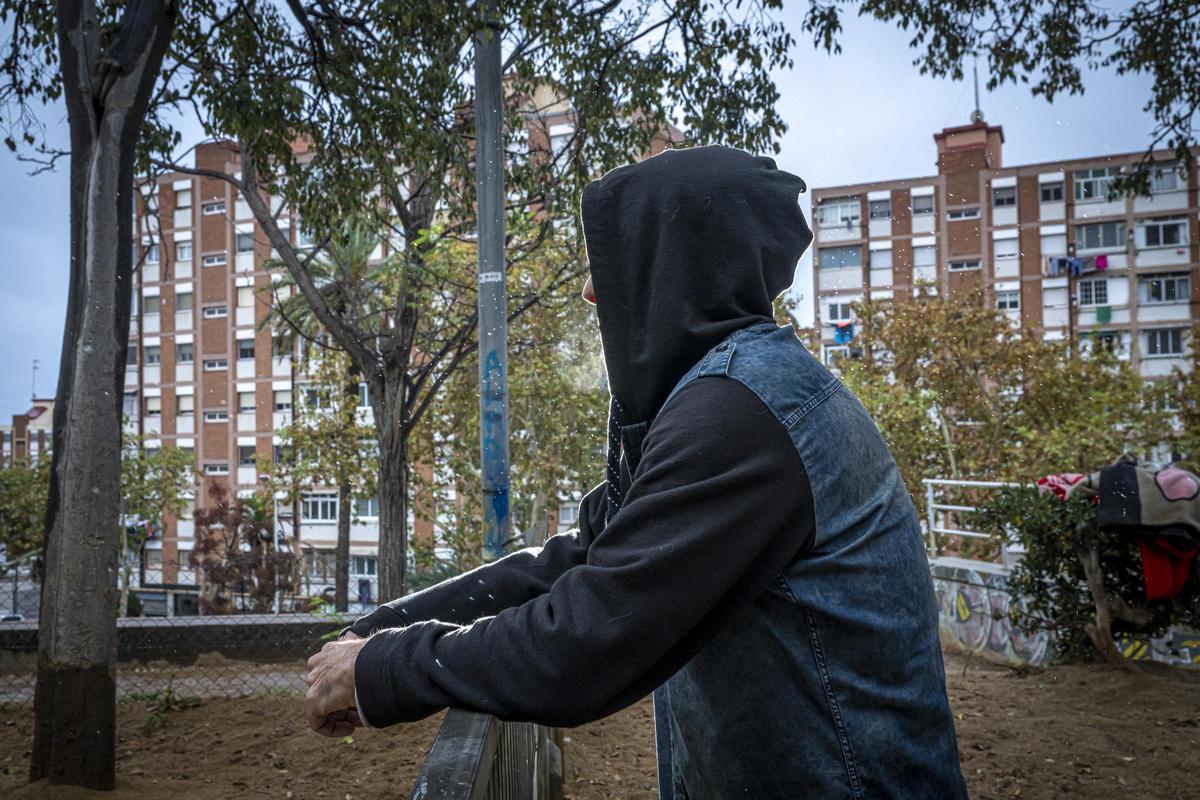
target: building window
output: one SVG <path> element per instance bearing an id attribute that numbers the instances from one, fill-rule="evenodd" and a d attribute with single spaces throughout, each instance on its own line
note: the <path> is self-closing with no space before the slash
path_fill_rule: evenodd
<path id="1" fill-rule="evenodd" d="M 202 266 L 207 267 L 221 266 L 227 264 L 227 257 L 225 252 L 215 254 L 211 254 L 202 256 Z"/>
<path id="2" fill-rule="evenodd" d="M 193 308 L 193 294 L 190 292 L 182 292 L 176 294 L 176 312 L 190 312 Z"/>
<path id="3" fill-rule="evenodd" d="M 974 219 L 979 217 L 979 207 L 952 209 L 947 212 L 947 218 L 950 220 L 955 220 Z"/>
<path id="4" fill-rule="evenodd" d="M 1016 203 L 1016 187 L 1000 187 L 993 189 L 993 207 L 1015 207 Z"/>
<path id="5" fill-rule="evenodd" d="M 209 423 L 219 423 L 228 421 L 228 413 L 225 411 L 209 411 L 204 413 L 204 422 Z"/>
<path id="6" fill-rule="evenodd" d="M 891 248 L 875 250 L 870 252 L 870 267 L 872 270 L 879 269 L 891 269 L 893 265 L 893 253 Z"/>
<path id="7" fill-rule="evenodd" d="M 192 363 L 194 359 L 194 353 L 193 344 L 189 342 L 187 343 L 180 343 L 176 344 L 176 359 L 177 363 Z"/>
<path id="8" fill-rule="evenodd" d="M 221 463 L 206 463 L 203 468 L 204 473 L 210 475 L 229 475 L 229 468 L 228 463 L 223 462 Z"/>
<path id="9" fill-rule="evenodd" d="M 256 397 L 254 391 L 243 391 L 238 393 L 238 413 L 254 413 L 256 410 Z"/>
<path id="10" fill-rule="evenodd" d="M 952 271 L 960 271 L 976 269 L 980 268 L 980 260 L 957 260 L 949 262 L 949 269 Z"/>
<path id="11" fill-rule="evenodd" d="M 368 385 L 364 382 L 358 384 L 358 408 L 366 408 L 370 406 Z"/>
<path id="12" fill-rule="evenodd" d="M 869 219 L 874 220 L 879 220 L 890 219 L 891 215 L 889 199 L 875 200 L 869 202 L 868 206 L 869 212 Z"/>
<path id="13" fill-rule="evenodd" d="M 208 306 L 203 309 L 203 318 L 216 318 L 225 317 L 228 315 L 226 306 L 222 305 L 215 306 Z"/>
<path id="14" fill-rule="evenodd" d="M 138 407 L 138 397 L 136 393 L 125 393 L 123 396 L 123 405 L 122 412 L 124 417 L 133 419 L 136 415 Z M 9 433 L 6 431 L 6 435 Z"/>
<path id="15" fill-rule="evenodd" d="M 1040 199 L 1042 203 L 1062 202 L 1064 197 L 1063 190 L 1063 182 L 1055 182 L 1053 183 L 1046 183 L 1040 184 Z"/>
<path id="16" fill-rule="evenodd" d="M 1077 285 L 1078 293 L 1078 301 L 1080 306 L 1087 306 L 1108 305 L 1107 285 L 1108 281 L 1104 278 L 1096 279 L 1080 280 Z"/>
<path id="17" fill-rule="evenodd" d="M 1119 174 L 1120 170 L 1116 166 L 1103 168 L 1087 169 L 1076 171 L 1073 176 L 1074 182 L 1074 196 L 1076 201 L 1098 201 L 1107 199 L 1111 183 Z"/>
<path id="18" fill-rule="evenodd" d="M 158 263 L 160 259 L 159 250 L 159 245 L 156 243 L 145 246 L 145 260 L 149 263 Z"/>
<path id="19" fill-rule="evenodd" d="M 253 359 L 255 355 L 254 339 L 239 339 L 237 342 L 237 355 L 238 359 Z"/>
<path id="20" fill-rule="evenodd" d="M 193 253 L 192 241 L 186 241 L 176 242 L 175 247 L 175 256 L 177 261 L 191 261 Z"/>
<path id="21" fill-rule="evenodd" d="M 862 247 L 858 245 L 852 246 L 826 247 L 818 249 L 819 268 L 838 268 L 861 267 L 862 263 Z"/>
<path id="22" fill-rule="evenodd" d="M 934 199 L 931 194 L 912 197 L 911 211 L 913 216 L 928 215 L 934 213 Z"/>
<path id="23" fill-rule="evenodd" d="M 1176 164 L 1172 161 L 1160 164 L 1156 164 L 1150 168 L 1150 188 L 1152 193 L 1160 193 L 1176 191 L 1186 187 L 1181 186 Z"/>
<path id="24" fill-rule="evenodd" d="M 310 494 L 304 496 L 301 503 L 301 513 L 302 521 L 315 522 L 332 522 L 337 520 L 337 497 L 333 494 Z"/>
<path id="25" fill-rule="evenodd" d="M 194 414 L 194 395 L 176 395 L 177 415 L 184 416 L 189 416 Z"/>
<path id="26" fill-rule="evenodd" d="M 1007 291 L 996 291 L 996 309 L 1006 311 L 1020 311 L 1020 292 L 1015 290 L 1009 290 Z"/>
<path id="27" fill-rule="evenodd" d="M 240 253 L 253 252 L 254 246 L 254 241 L 253 234 L 249 232 L 238 232 L 236 235 L 236 252 Z"/>
<path id="28" fill-rule="evenodd" d="M 273 444 L 272 456 L 274 463 L 284 464 L 290 462 L 292 453 L 291 448 L 285 445 Z"/>
<path id="29" fill-rule="evenodd" d="M 203 367 L 204 371 L 213 371 L 226 370 L 228 367 L 227 359 L 221 358 L 219 359 L 211 359 L 203 361 Z"/>
<path id="30" fill-rule="evenodd" d="M 1147 357 L 1166 357 L 1179 356 L 1183 355 L 1182 337 L 1183 331 L 1179 329 L 1159 329 L 1147 331 L 1145 352 Z"/>
<path id="31" fill-rule="evenodd" d="M 255 466 L 256 462 L 256 449 L 254 445 L 238 445 L 238 466 Z"/>
<path id="32" fill-rule="evenodd" d="M 144 402 L 145 415 L 148 417 L 156 417 L 161 416 L 161 396 L 145 397 Z"/>
<path id="33" fill-rule="evenodd" d="M 292 409 L 292 394 L 291 390 L 274 390 L 274 410 L 278 412 L 289 411 Z"/>
<path id="34" fill-rule="evenodd" d="M 377 558 L 368 556 L 352 556 L 350 564 L 351 574 L 358 576 L 375 576 L 377 571 Z"/>
<path id="35" fill-rule="evenodd" d="M 822 227 L 833 227 L 842 226 L 849 227 L 860 220 L 861 212 L 860 203 L 858 197 L 851 197 L 820 201 L 817 208 L 818 225 Z"/>
<path id="36" fill-rule="evenodd" d="M 135 367 L 138 363 L 138 354 L 136 345 L 131 344 L 127 346 L 126 365 L 128 367 Z"/>
<path id="37" fill-rule="evenodd" d="M 852 303 L 848 302 L 832 302 L 828 304 L 828 315 L 827 320 L 834 323 L 838 322 L 849 321 L 852 319 Z"/>
<path id="38" fill-rule="evenodd" d="M 1173 274 L 1162 274 L 1144 277 L 1139 280 L 1139 301 L 1146 304 L 1162 304 L 1190 302 L 1190 276 L 1185 273 L 1175 273 Z"/>
<path id="39" fill-rule="evenodd" d="M 148 295 L 143 297 L 143 315 L 158 315 L 160 312 L 160 295 Z"/>
<path id="40" fill-rule="evenodd" d="M 1186 245 L 1188 240 L 1188 223 L 1186 217 L 1148 219 L 1139 221 L 1139 227 L 1141 234 L 1141 246 L 1146 248 L 1163 247 L 1177 247 Z"/>
<path id="41" fill-rule="evenodd" d="M 146 366 L 161 364 L 161 347 L 156 345 L 157 346 L 146 346 L 144 350 L 144 357 Z"/>
<path id="42" fill-rule="evenodd" d="M 273 337 L 272 342 L 272 356 L 277 359 L 289 358 L 292 354 L 292 349 L 290 343 L 278 337 Z"/>
<path id="43" fill-rule="evenodd" d="M 914 267 L 923 267 L 934 266 L 936 263 L 936 247 L 933 245 L 918 246 L 913 248 L 913 263 Z"/>
<path id="44" fill-rule="evenodd" d="M 1040 237 L 1040 248 L 1042 256 L 1065 256 L 1067 253 L 1067 246 L 1066 233 L 1062 234 L 1042 234 Z"/>
<path id="45" fill-rule="evenodd" d="M 1122 222 L 1105 222 L 1103 223 L 1093 223 L 1076 226 L 1075 231 L 1076 246 L 1077 250 L 1109 250 L 1123 248 L 1126 243 L 1126 228 Z"/>
<path id="46" fill-rule="evenodd" d="M 238 287 L 236 301 L 238 307 L 251 307 L 254 303 L 254 289 L 251 287 Z"/>
<path id="47" fill-rule="evenodd" d="M 175 206 L 176 210 L 190 209 L 192 206 L 192 193 L 190 189 L 182 189 L 175 192 Z"/>
<path id="48" fill-rule="evenodd" d="M 354 516 L 360 518 L 379 518 L 379 497 L 373 497 L 371 498 L 355 498 L 354 512 Z"/>
<path id="49" fill-rule="evenodd" d="M 993 257 L 997 260 L 1016 258 L 1020 256 L 1019 241 L 1016 237 L 1007 239 L 998 239 L 993 241 Z"/>
<path id="50" fill-rule="evenodd" d="M 1081 335 L 1080 342 L 1080 349 L 1084 352 L 1094 352 L 1097 348 L 1102 349 L 1110 353 L 1117 353 L 1122 350 L 1120 333 L 1113 331 L 1101 331 L 1099 332 L 1088 332 Z"/>
<path id="51" fill-rule="evenodd" d="M 850 347 L 844 344 L 839 346 L 824 346 L 823 351 L 825 364 L 829 367 L 835 367 L 837 363 L 844 359 L 849 358 L 850 352 Z"/>
<path id="52" fill-rule="evenodd" d="M 207 202 L 202 205 L 202 215 L 216 215 L 225 213 L 226 205 L 224 201 L 217 201 L 215 202 Z"/>

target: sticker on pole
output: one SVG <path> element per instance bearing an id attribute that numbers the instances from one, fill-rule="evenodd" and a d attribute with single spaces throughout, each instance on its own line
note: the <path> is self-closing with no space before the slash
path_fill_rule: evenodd
<path id="1" fill-rule="evenodd" d="M 478 284 L 495 283 L 499 283 L 503 281 L 503 273 L 498 271 L 486 272 L 478 274 Z"/>

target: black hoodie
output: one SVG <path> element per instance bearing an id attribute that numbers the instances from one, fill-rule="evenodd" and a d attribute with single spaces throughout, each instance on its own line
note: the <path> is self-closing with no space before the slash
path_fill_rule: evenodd
<path id="1" fill-rule="evenodd" d="M 609 173 L 584 190 L 581 209 L 612 398 L 608 480 L 583 498 L 579 529 L 383 607 L 352 625 L 357 634 L 373 634 L 356 661 L 356 688 L 363 719 L 376 726 L 420 718 L 450 705 L 516 718 L 568 726 L 596 719 L 639 699 L 688 662 L 737 610 L 760 594 L 812 540 L 812 500 L 804 467 L 785 429 L 751 391 L 736 381 L 700 377 L 663 404 L 682 375 L 731 332 L 773 319 L 772 300 L 791 283 L 797 261 L 813 237 L 796 202 L 805 184 L 765 159 L 720 146 L 671 151 Z"/>

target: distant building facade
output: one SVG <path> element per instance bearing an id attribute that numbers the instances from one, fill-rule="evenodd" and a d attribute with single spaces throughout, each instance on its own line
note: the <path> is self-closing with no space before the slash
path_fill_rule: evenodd
<path id="1" fill-rule="evenodd" d="M 37 462 L 40 458 L 50 456 L 52 441 L 54 398 L 34 398 L 29 409 L 23 413 L 12 415 L 10 424 L 0 424 L 0 464 L 7 467 L 19 462 Z"/>
<path id="2" fill-rule="evenodd" d="M 1184 180 L 1169 151 L 1156 153 L 1151 196 L 1108 200 L 1109 182 L 1140 159 L 1141 153 L 1104 154 L 1036 164 L 1007 166 L 1002 160 L 1003 130 L 980 119 L 935 133 L 937 173 L 931 175 L 814 189 L 812 195 L 815 234 L 813 286 L 823 359 L 831 365 L 856 351 L 852 303 L 864 298 L 910 297 L 919 283 L 941 296 L 982 289 L 989 303 L 1047 340 L 1072 339 L 1088 346 L 1105 345 L 1133 363 L 1146 379 L 1161 378 L 1186 362 L 1199 294 L 1200 244 L 1196 172 Z"/>
<path id="3" fill-rule="evenodd" d="M 224 481 L 233 494 L 248 495 L 261 489 L 258 464 L 279 458 L 280 430 L 291 422 L 294 412 L 320 393 L 309 391 L 308 377 L 298 371 L 298 353 L 282 345 L 266 324 L 272 287 L 281 271 L 266 268 L 273 252 L 246 202 L 225 179 L 170 172 L 140 184 L 135 220 L 135 257 L 140 260 L 126 370 L 124 408 L 130 430 L 141 434 L 149 446 L 179 447 L 194 453 L 198 472 L 193 496 L 201 497 L 205 480 Z M 304 578 L 314 595 L 333 585 L 338 507 L 337 491 L 332 488 L 310 492 L 299 502 L 300 536 L 305 558 Z M 195 584 L 197 577 L 187 563 L 194 543 L 193 501 L 179 519 L 168 520 L 161 534 L 147 543 L 143 586 L 178 591 Z M 356 497 L 351 530 L 349 591 L 351 602 L 377 603 L 378 499 Z M 524 140 L 557 156 L 575 134 L 569 106 L 541 94 L 532 99 L 539 111 Z M 195 148 L 195 169 L 233 175 L 239 171 L 239 155 L 231 144 L 216 141 Z M 410 518 L 414 538 L 436 544 L 433 519 L 441 512 L 421 497 L 410 505 L 426 512 Z M 305 246 L 302 222 L 285 209 L 279 219 L 295 245 Z M 365 423 L 373 420 L 364 383 L 360 393 L 360 413 Z M 674 130 L 654 147 L 656 153 L 680 139 Z M 293 529 L 290 509 L 283 511 L 285 533 Z M 556 510 L 548 521 L 551 532 L 560 528 Z M 269 198 L 273 212 L 281 209 L 281 198 Z M 570 504 L 563 513 L 569 517 L 576 511 Z"/>

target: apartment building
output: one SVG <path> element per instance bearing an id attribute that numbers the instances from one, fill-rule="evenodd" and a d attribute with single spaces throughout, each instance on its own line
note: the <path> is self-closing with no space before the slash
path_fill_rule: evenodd
<path id="1" fill-rule="evenodd" d="M 1000 126 L 988 125 L 977 112 L 971 123 L 934 133 L 937 172 L 931 175 L 814 189 L 812 195 L 815 234 L 813 286 L 823 359 L 830 365 L 855 351 L 853 303 L 863 298 L 909 297 L 919 284 L 940 295 L 983 289 L 988 302 L 1047 340 L 1070 339 L 1085 347 L 1104 345 L 1132 362 L 1148 380 L 1166 375 L 1185 362 L 1200 293 L 1200 243 L 1196 173 L 1186 180 L 1178 173 L 1171 151 L 1157 152 L 1150 197 L 1108 199 L 1109 182 L 1140 160 L 1142 153 L 1101 154 L 1061 161 L 1009 166 L 1003 163 L 1004 132 Z"/>
<path id="2" fill-rule="evenodd" d="M 51 449 L 54 398 L 34 398 L 31 402 L 29 409 L 23 413 L 12 415 L 10 424 L 0 424 L 0 466 L 10 466 L 18 462 L 35 462 L 40 458 L 49 454 Z"/>
<path id="3" fill-rule="evenodd" d="M 269 314 L 270 287 L 281 275 L 266 267 L 272 250 L 246 203 L 225 180 L 174 172 L 141 184 L 135 218 L 136 256 L 141 259 L 125 380 L 125 411 L 131 429 L 143 435 L 148 446 L 187 448 L 195 454 L 198 472 L 194 495 L 200 498 L 204 481 L 223 480 L 234 493 L 250 495 L 259 489 L 259 464 L 279 456 L 279 430 L 291 421 L 293 413 L 320 394 L 308 391 L 306 376 L 298 372 L 298 354 L 284 347 L 263 323 Z M 299 505 L 300 538 L 305 556 L 305 575 L 314 593 L 333 585 L 338 494 L 332 489 L 308 493 Z M 197 580 L 187 561 L 194 542 L 193 504 L 176 520 L 169 520 L 160 535 L 147 543 L 143 588 L 158 587 L 183 599 Z M 350 601 L 377 602 L 378 500 L 356 497 L 351 530 Z M 575 133 L 568 104 L 556 101 L 549 90 L 540 90 L 529 101 L 538 114 L 520 140 L 558 156 Z M 229 143 L 208 143 L 195 149 L 195 168 L 233 175 L 239 170 L 238 153 Z M 410 519 L 415 537 L 436 541 L 428 504 L 423 514 Z M 306 244 L 301 222 L 285 210 L 280 216 L 296 245 Z M 682 139 L 673 129 L 654 146 L 654 153 Z M 367 424 L 373 418 L 363 385 L 359 410 Z M 294 531 L 291 509 L 281 509 L 281 531 Z M 272 211 L 281 209 L 280 199 L 271 198 Z M 550 519 L 550 531 L 559 528 L 558 518 Z M 414 498 L 413 507 L 422 507 L 423 498 Z M 576 511 L 569 503 L 564 514 Z"/>

